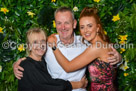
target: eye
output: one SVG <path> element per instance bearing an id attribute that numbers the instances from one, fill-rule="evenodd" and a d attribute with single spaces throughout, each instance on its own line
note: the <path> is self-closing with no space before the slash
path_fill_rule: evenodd
<path id="1" fill-rule="evenodd" d="M 88 27 L 91 28 L 93 26 L 90 24 L 88 24 Z"/>
<path id="2" fill-rule="evenodd" d="M 46 40 L 40 40 L 42 41 L 40 42 L 45 44 L 46 42 Z"/>
<path id="3" fill-rule="evenodd" d="M 65 22 L 65 24 L 69 24 L 69 22 Z"/>
<path id="4" fill-rule="evenodd" d="M 57 22 L 56 25 L 60 25 L 61 23 L 62 22 Z"/>
<path id="5" fill-rule="evenodd" d="M 32 42 L 35 44 L 39 43 L 35 40 Z"/>
<path id="6" fill-rule="evenodd" d="M 84 26 L 80 26 L 80 29 L 84 29 Z"/>

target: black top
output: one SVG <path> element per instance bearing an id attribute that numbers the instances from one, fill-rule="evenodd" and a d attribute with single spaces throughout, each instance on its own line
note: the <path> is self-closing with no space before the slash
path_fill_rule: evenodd
<path id="1" fill-rule="evenodd" d="M 21 62 L 20 66 L 24 68 L 23 74 L 23 78 L 22 76 L 21 80 L 18 81 L 18 91 L 72 91 L 72 87 L 69 81 L 65 81 L 61 79 L 53 79 L 48 72 L 45 61 L 44 60 L 40 61 L 36 61 L 29 57 L 28 57 L 23 61 Z"/>

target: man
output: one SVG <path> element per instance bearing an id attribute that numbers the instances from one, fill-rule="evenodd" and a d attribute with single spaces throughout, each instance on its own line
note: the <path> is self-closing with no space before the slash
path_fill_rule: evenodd
<path id="1" fill-rule="evenodd" d="M 71 9 L 70 9 L 66 7 L 62 7 L 57 9 L 54 15 L 55 16 L 56 28 L 59 35 L 56 35 L 57 39 L 57 46 L 65 57 L 69 60 L 71 60 L 81 54 L 86 48 L 86 46 L 82 44 L 81 40 L 81 36 L 76 36 L 73 31 L 76 27 L 77 22 L 74 17 L 74 14 Z M 62 67 L 58 64 L 56 59 L 53 53 L 53 51 L 49 46 L 46 54 L 45 57 L 45 59 L 47 63 L 47 67 L 50 74 L 53 78 L 60 78 L 66 80 L 73 81 L 77 81 L 81 80 L 81 79 L 85 74 L 85 72 L 86 68 L 83 68 L 74 72 L 68 73 L 64 71 Z M 15 76 L 20 80 L 23 75 L 23 73 L 19 71 L 18 70 L 18 69 L 23 71 L 23 68 L 19 66 L 21 59 L 15 63 L 14 66 L 14 70 Z M 110 58 L 108 58 L 112 65 L 118 63 L 121 58 L 119 54 L 115 49 L 114 51 L 108 54 L 113 54 L 114 56 Z M 72 91 L 85 91 L 87 90 L 83 89 L 79 88 L 81 89 L 75 89 Z"/>

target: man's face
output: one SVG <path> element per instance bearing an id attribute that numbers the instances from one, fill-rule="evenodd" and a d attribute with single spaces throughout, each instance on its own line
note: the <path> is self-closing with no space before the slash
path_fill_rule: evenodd
<path id="1" fill-rule="evenodd" d="M 56 28 L 58 33 L 60 37 L 60 38 L 65 40 L 66 39 L 70 39 L 72 35 L 74 27 L 75 29 L 76 27 L 76 20 L 73 20 L 71 12 L 67 11 L 65 12 L 60 12 L 56 13 L 55 20 L 56 24 Z"/>

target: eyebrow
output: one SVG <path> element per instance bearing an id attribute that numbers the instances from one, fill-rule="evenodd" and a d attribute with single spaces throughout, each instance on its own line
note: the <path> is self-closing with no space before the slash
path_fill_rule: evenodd
<path id="1" fill-rule="evenodd" d="M 94 25 L 92 23 L 88 23 L 90 24 L 86 24 L 89 25 Z"/>
<path id="2" fill-rule="evenodd" d="M 90 24 L 86 24 L 89 25 L 94 25 L 92 23 L 88 23 Z M 85 25 L 81 25 L 79 26 L 83 26 Z"/>

